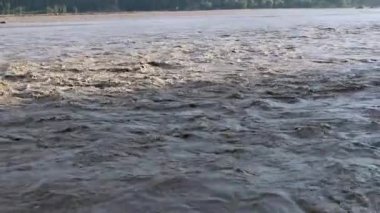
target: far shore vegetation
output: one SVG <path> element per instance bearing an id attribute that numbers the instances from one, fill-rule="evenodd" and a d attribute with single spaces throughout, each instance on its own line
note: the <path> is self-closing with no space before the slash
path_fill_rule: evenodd
<path id="1" fill-rule="evenodd" d="M 165 11 L 188 10 L 201 10 L 224 9 L 278 8 L 340 8 L 355 7 L 359 8 L 368 7 L 380 7 L 380 0 L 0 0 L 0 15 L 19 14 L 54 14 L 75 13 L 98 12 L 136 11 Z"/>

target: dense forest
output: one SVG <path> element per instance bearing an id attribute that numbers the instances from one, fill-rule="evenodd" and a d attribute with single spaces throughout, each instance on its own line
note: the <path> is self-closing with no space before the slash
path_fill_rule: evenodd
<path id="1" fill-rule="evenodd" d="M 380 0 L 0 0 L 0 14 L 12 14 L 35 13 L 64 13 L 68 12 L 72 13 L 83 12 L 110 11 L 140 11 L 163 10 L 194 10 L 217 9 L 233 9 L 256 8 L 301 8 L 324 7 L 348 7 L 367 6 L 371 7 L 380 6 Z"/>

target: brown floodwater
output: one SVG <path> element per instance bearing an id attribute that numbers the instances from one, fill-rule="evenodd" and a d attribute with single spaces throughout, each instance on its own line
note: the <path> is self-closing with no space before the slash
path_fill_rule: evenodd
<path id="1" fill-rule="evenodd" d="M 0 212 L 114 213 L 135 212 L 245 212 L 274 213 L 331 212 L 380 213 L 380 9 L 329 9 L 325 10 L 257 10 L 198 12 L 146 13 L 142 15 L 107 15 L 51 17 L 26 17 L 22 18 L 6 17 L 8 23 L 0 26 Z"/>

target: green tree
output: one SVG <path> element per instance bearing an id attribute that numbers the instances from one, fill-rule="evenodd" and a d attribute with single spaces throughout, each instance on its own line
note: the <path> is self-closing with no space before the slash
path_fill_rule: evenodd
<path id="1" fill-rule="evenodd" d="M 380 6 L 380 0 L 0 0 L 0 13 L 3 14 L 33 12 L 63 13 L 68 12 L 75 13 L 80 12 L 103 11 L 140 11 L 163 10 L 187 10 L 210 9 L 232 9 L 255 8 L 274 8 L 327 7 L 354 7 L 359 5 L 374 6 Z"/>

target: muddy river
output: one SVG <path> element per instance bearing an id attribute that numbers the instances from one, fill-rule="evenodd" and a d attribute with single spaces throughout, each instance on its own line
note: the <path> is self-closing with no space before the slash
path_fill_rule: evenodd
<path id="1" fill-rule="evenodd" d="M 56 17 L 51 21 L 45 17 L 6 18 L 8 24 L 0 25 L 0 213 L 57 213 L 194 212 L 321 213 L 379 213 L 380 207 L 380 9 L 325 10 L 272 10 L 154 13 L 139 15 L 95 15 L 79 18 L 70 16 Z"/>

